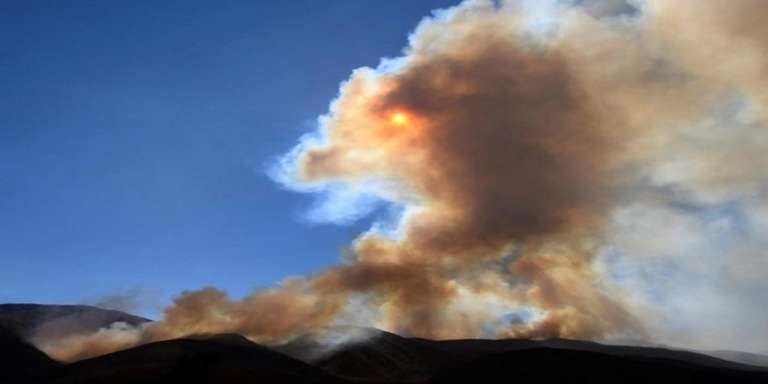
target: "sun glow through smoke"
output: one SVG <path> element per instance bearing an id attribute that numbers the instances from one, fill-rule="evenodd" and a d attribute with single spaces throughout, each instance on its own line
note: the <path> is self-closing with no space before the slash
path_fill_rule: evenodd
<path id="1" fill-rule="evenodd" d="M 404 125 L 408 123 L 409 119 L 407 115 L 401 112 L 396 112 L 392 114 L 390 118 L 390 122 L 395 125 L 400 125 L 400 126 Z"/>

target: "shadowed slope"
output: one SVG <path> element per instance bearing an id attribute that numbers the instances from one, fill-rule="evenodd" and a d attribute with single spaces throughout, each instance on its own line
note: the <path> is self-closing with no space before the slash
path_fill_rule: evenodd
<path id="1" fill-rule="evenodd" d="M 627 377 L 663 379 L 664 374 L 689 378 L 716 377 L 750 381 L 753 376 L 768 383 L 768 370 L 757 367 L 744 365 L 693 352 L 660 348 L 613 346 L 590 342 L 560 339 L 542 340 L 509 339 L 503 340 L 458 340 L 438 341 L 416 338 L 408 338 L 381 331 L 368 330 L 369 338 L 341 345 L 334 349 L 323 351 L 319 344 L 301 338 L 276 348 L 309 361 L 335 375 L 359 382 L 422 382 L 432 377 L 440 383 L 461 376 L 465 382 L 472 379 L 473 364 L 487 364 L 492 371 L 497 363 L 499 370 L 525 365 L 532 375 L 535 370 L 548 370 L 551 363 L 553 367 L 565 367 L 563 359 L 579 362 L 580 369 L 603 372 L 594 376 L 594 380 L 625 379 L 612 376 L 612 364 L 620 371 L 638 370 Z M 593 380 L 583 372 L 574 375 L 585 380 Z M 563 378 L 552 376 L 551 380 L 559 380 Z"/>
<path id="2" fill-rule="evenodd" d="M 513 381 L 523 382 L 570 383 L 764 383 L 768 382 L 768 373 L 759 370 L 726 368 L 719 366 L 702 365 L 681 360 L 670 359 L 661 357 L 616 355 L 598 352 L 581 350 L 548 348 L 529 349 L 499 353 L 483 357 L 457 367 L 444 370 L 434 377 L 428 382 L 436 384 L 478 382 L 485 383 L 499 383 Z"/>
<path id="3" fill-rule="evenodd" d="M 414 381 L 423 380 L 431 376 L 442 367 L 462 359 L 451 352 L 442 351 L 433 341 L 406 338 L 387 332 L 379 331 L 371 339 L 346 345 L 316 361 L 317 366 L 339 376 L 355 380 L 394 381 Z"/>
<path id="4" fill-rule="evenodd" d="M 0 382 L 4 383 L 17 382 L 31 382 L 36 376 L 41 375 L 58 366 L 58 363 L 54 361 L 31 345 L 28 344 L 12 332 L 4 328 L 0 327 Z"/>
<path id="5" fill-rule="evenodd" d="M 768 369 L 734 363 L 694 352 L 655 348 L 603 345 L 599 343 L 560 339 L 542 340 L 509 339 L 505 340 L 458 340 L 438 341 L 405 337 L 373 329 L 338 329 L 340 338 L 348 331 L 358 336 L 330 348 L 309 337 L 302 337 L 274 348 L 297 357 L 292 357 L 255 343 L 238 334 L 193 335 L 185 338 L 158 342 L 66 365 L 58 364 L 8 330 L 0 330 L 0 382 L 60 384 L 87 383 L 218 383 L 402 383 L 489 383 L 517 381 L 592 383 L 615 382 L 638 383 L 655 382 L 696 383 L 718 382 L 739 383 L 768 383 Z"/>
<path id="6" fill-rule="evenodd" d="M 56 383 L 191 383 L 338 383 L 336 379 L 319 369 L 250 341 L 239 335 L 227 334 L 199 336 L 153 343 L 91 359 L 81 361 L 64 367 L 51 382 Z"/>

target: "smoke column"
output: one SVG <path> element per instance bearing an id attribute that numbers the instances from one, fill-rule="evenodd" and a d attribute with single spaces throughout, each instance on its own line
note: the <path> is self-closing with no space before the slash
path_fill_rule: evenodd
<path id="1" fill-rule="evenodd" d="M 401 214 L 383 219 L 352 243 L 341 265 L 234 300 L 213 287 L 184 293 L 166 310 L 164 318 L 141 329 L 107 329 L 93 335 L 37 343 L 59 359 L 74 360 L 146 342 L 199 333 L 237 332 L 260 342 L 275 343 L 341 323 L 374 326 L 407 335 L 441 339 L 471 337 L 554 337 L 666 343 L 699 348 L 766 349 L 768 317 L 764 295 L 768 262 L 768 130 L 764 106 L 768 99 L 768 29 L 760 21 L 766 13 L 762 0 L 521 2 L 468 1 L 422 20 L 400 58 L 384 60 L 377 68 L 356 69 L 312 132 L 281 160 L 275 177 L 290 188 L 322 195 L 317 217 L 331 221 L 364 215 L 366 209 L 355 205 L 358 196 L 375 196 Z M 341 200 L 349 202 L 341 212 L 335 208 Z"/>

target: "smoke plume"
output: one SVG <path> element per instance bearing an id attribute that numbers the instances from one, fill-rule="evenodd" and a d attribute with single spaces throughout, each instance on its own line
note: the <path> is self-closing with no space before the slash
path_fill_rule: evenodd
<path id="1" fill-rule="evenodd" d="M 341 323 L 375 326 L 402 334 L 433 338 L 492 337 L 563 337 L 599 340 L 637 340 L 706 348 L 763 349 L 768 338 L 768 316 L 761 291 L 766 288 L 768 221 L 768 134 L 763 107 L 768 100 L 768 28 L 760 27 L 765 6 L 761 0 L 707 1 L 611 1 L 563 2 L 466 2 L 421 21 L 400 58 L 383 61 L 377 68 L 358 68 L 344 84 L 327 114 L 318 119 L 318 131 L 307 136 L 281 161 L 277 178 L 294 189 L 319 192 L 336 205 L 340 197 L 373 196 L 399 209 L 399 217 L 384 219 L 355 240 L 339 266 L 234 300 L 213 287 L 184 293 L 165 311 L 165 318 L 119 340 L 120 347 L 195 333 L 237 332 L 260 342 L 279 342 Z M 105 352 L 96 342 L 110 343 L 107 330 L 87 340 L 57 341 L 60 349 L 48 348 L 59 359 L 74 359 Z M 333 207 L 321 210 L 332 221 Z"/>

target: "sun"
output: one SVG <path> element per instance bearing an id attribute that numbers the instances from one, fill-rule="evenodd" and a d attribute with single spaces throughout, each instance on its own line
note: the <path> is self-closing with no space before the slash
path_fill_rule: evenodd
<path id="1" fill-rule="evenodd" d="M 390 122 L 395 125 L 404 125 L 408 123 L 408 116 L 405 114 L 400 112 L 396 112 L 392 114 L 390 118 Z"/>

